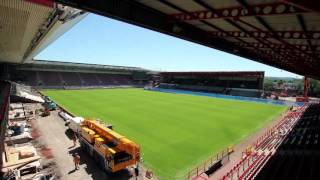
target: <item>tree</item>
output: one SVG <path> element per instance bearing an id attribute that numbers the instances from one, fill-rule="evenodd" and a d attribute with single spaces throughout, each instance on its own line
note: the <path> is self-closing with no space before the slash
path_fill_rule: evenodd
<path id="1" fill-rule="evenodd" d="M 309 95 L 312 96 L 319 96 L 320 94 L 320 83 L 319 81 L 314 79 L 310 79 L 309 84 Z"/>
<path id="2" fill-rule="evenodd" d="M 265 79 L 264 82 L 264 90 L 267 91 L 272 91 L 273 89 L 273 81 L 268 79 Z"/>

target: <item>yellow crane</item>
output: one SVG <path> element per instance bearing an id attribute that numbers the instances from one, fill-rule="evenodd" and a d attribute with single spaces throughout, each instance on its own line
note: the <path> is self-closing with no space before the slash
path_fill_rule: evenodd
<path id="1" fill-rule="evenodd" d="M 123 136 L 95 120 L 85 120 L 80 124 L 81 130 L 79 135 L 79 139 L 81 147 L 87 151 L 90 155 L 96 159 L 101 167 L 107 171 L 112 173 L 126 168 L 129 166 L 134 165 L 138 163 L 140 159 L 140 146 L 136 143 Z"/>

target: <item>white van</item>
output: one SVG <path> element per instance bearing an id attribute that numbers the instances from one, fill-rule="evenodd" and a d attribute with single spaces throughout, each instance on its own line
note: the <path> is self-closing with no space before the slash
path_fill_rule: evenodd
<path id="1" fill-rule="evenodd" d="M 83 120 L 84 122 L 84 118 L 82 117 L 72 117 L 69 121 L 68 127 L 73 131 L 76 133 L 79 133 L 80 131 L 80 125 Z"/>
<path id="2" fill-rule="evenodd" d="M 72 116 L 67 113 L 63 111 L 60 111 L 59 114 L 60 117 L 65 121 L 67 122 L 65 123 L 69 123 L 69 122 L 72 118 Z"/>

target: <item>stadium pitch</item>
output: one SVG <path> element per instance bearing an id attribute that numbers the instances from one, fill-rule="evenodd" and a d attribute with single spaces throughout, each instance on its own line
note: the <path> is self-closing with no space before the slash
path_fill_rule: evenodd
<path id="1" fill-rule="evenodd" d="M 106 89 L 84 90 L 46 90 L 42 92 L 50 97 L 59 104 L 79 116 L 101 119 L 114 125 L 115 130 L 140 144 L 143 158 L 145 166 L 152 169 L 158 176 L 167 179 L 177 174 L 181 175 L 187 172 L 188 170 L 217 152 L 233 144 L 237 143 L 260 128 L 283 112 L 287 107 L 283 106 L 233 100 L 187 95 L 156 92 L 133 88 L 131 89 Z"/>

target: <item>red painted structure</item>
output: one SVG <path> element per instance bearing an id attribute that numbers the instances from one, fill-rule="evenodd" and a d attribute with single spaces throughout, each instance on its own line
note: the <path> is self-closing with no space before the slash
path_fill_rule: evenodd
<path id="1" fill-rule="evenodd" d="M 171 14 L 170 16 L 170 20 L 173 21 L 187 21 L 194 20 L 213 19 L 236 18 L 238 18 L 250 16 L 266 16 L 290 14 L 295 14 L 308 12 L 307 10 L 300 8 L 294 7 L 286 3 L 278 2 L 279 3 L 260 4 L 249 6 L 248 8 L 241 6 L 232 7 L 217 9 L 216 8 L 214 12 L 210 10 L 196 11 L 185 13 Z"/>
<path id="2" fill-rule="evenodd" d="M 309 88 L 309 79 L 308 77 L 304 77 L 304 92 L 302 98 L 301 96 L 296 98 L 296 101 L 299 102 L 308 102 L 309 100 L 308 94 Z"/>
<path id="3" fill-rule="evenodd" d="M 37 4 L 53 8 L 55 6 L 55 2 L 52 0 L 27 0 L 27 1 Z"/>
<path id="4" fill-rule="evenodd" d="M 213 1 L 197 0 L 189 1 L 171 0 L 143 1 L 111 0 L 107 1 L 95 0 L 86 1 L 72 0 L 55 0 L 55 1 L 102 15 L 127 22 L 197 43 L 233 54 L 308 77 L 320 79 L 320 48 L 319 44 L 320 38 L 320 10 L 319 2 L 315 0 L 306 1 L 294 0 L 287 0 L 253 1 L 243 0 L 225 1 L 221 0 Z"/>
<path id="5" fill-rule="evenodd" d="M 9 109 L 10 95 L 11 87 L 10 83 L 6 82 L 0 81 L 0 119 L 0 154 L 1 161 L 0 159 L 0 169 L 2 169 L 2 153 L 4 150 L 4 144 L 5 132 L 7 131 L 4 131 L 6 128 L 8 121 L 8 113 Z"/>

